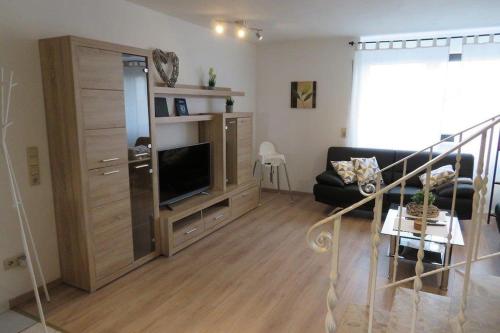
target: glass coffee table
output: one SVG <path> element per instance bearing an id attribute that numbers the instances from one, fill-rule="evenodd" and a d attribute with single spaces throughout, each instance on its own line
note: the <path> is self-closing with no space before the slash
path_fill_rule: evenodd
<path id="1" fill-rule="evenodd" d="M 451 260 L 453 246 L 464 246 L 464 242 L 459 220 L 455 217 L 453 218 L 452 231 L 452 235 L 449 252 L 446 248 L 448 234 L 450 226 L 450 214 L 446 211 L 440 211 L 439 218 L 436 219 L 439 225 L 427 225 L 424 247 L 424 257 L 423 262 L 434 266 L 443 267 L 447 259 L 450 264 Z M 421 233 L 413 227 L 413 219 L 406 216 L 406 209 L 403 207 L 399 244 L 397 242 L 399 205 L 391 205 L 385 219 L 381 233 L 390 236 L 390 242 L 389 255 L 395 260 L 403 259 L 416 262 Z M 441 280 L 440 289 L 447 290 L 448 284 L 449 270 L 444 270 L 441 276 Z M 392 277 L 393 263 L 392 260 L 389 265 L 389 277 Z M 396 246 L 398 246 L 398 258 L 395 258 L 396 250 Z"/>

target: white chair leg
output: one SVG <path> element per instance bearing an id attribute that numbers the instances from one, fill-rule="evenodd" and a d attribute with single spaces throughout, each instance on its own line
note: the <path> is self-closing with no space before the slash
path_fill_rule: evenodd
<path id="1" fill-rule="evenodd" d="M 263 165 L 262 163 L 258 163 L 260 164 L 260 172 L 259 179 L 260 177 L 259 184 L 259 206 L 261 202 L 262 187 L 262 183 L 264 176 L 264 172 Z"/>
<path id="2" fill-rule="evenodd" d="M 277 172 L 276 176 L 277 178 L 277 185 L 279 195 L 281 193 L 280 188 L 280 174 L 279 170 L 280 170 L 279 164 L 276 168 Z"/>
<path id="3" fill-rule="evenodd" d="M 255 176 L 256 167 L 258 162 L 258 161 L 257 159 L 254 163 L 252 175 Z"/>
<path id="4" fill-rule="evenodd" d="M 287 169 L 286 163 L 283 164 L 284 168 L 287 182 L 289 192 L 291 199 L 292 203 L 294 200 L 290 184 L 289 177 Z"/>

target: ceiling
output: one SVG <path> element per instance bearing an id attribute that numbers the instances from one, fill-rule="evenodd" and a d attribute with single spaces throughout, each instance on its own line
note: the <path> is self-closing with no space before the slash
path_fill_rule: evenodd
<path id="1" fill-rule="evenodd" d="M 364 36 L 474 28 L 500 26 L 500 0 L 127 0 L 202 26 L 210 27 L 215 19 L 238 20 L 247 20 L 249 25 L 264 29 L 265 41 L 272 41 L 331 36 Z"/>

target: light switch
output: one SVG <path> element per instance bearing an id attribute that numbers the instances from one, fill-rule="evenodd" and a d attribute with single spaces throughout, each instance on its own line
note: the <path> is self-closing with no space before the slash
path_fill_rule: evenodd
<path id="1" fill-rule="evenodd" d="M 40 178 L 39 157 L 38 148 L 34 146 L 32 147 L 28 147 L 27 150 L 27 160 L 29 176 L 29 181 L 32 186 L 41 184 L 40 183 Z"/>

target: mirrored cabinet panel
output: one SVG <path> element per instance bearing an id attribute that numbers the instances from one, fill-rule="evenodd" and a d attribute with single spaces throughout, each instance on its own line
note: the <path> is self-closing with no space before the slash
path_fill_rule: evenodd
<path id="1" fill-rule="evenodd" d="M 128 157 L 132 221 L 132 228 L 134 259 L 135 261 L 155 251 L 154 226 L 154 210 L 153 191 L 151 135 L 149 109 L 148 90 L 147 57 L 124 54 L 122 56 L 124 79 L 124 92 L 125 112 L 128 152 Z"/>

